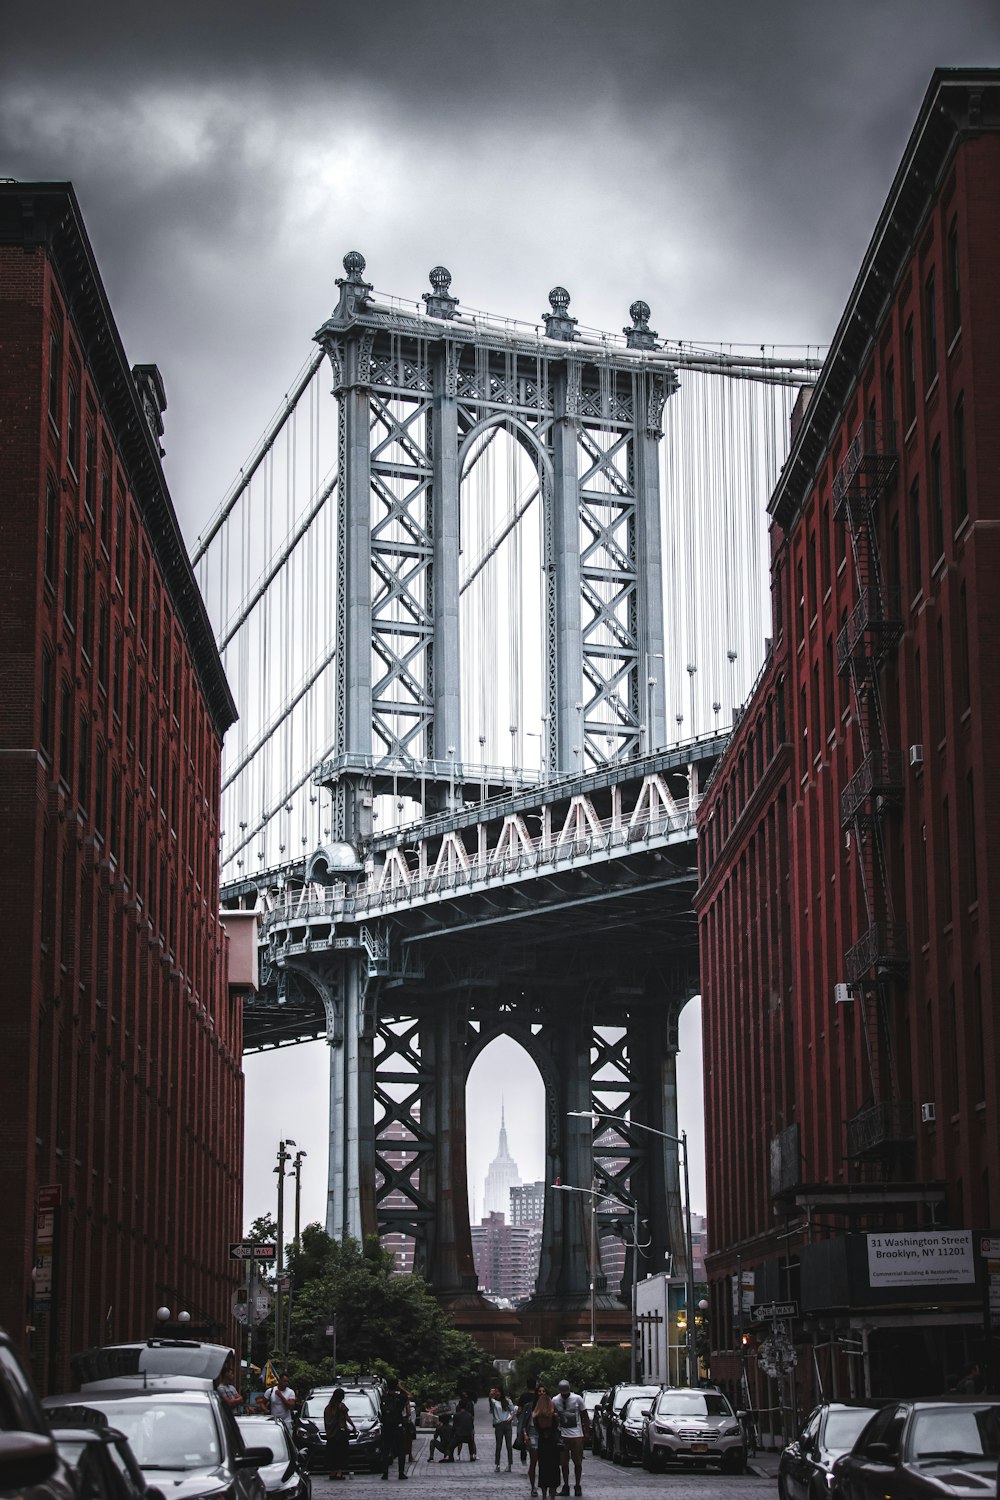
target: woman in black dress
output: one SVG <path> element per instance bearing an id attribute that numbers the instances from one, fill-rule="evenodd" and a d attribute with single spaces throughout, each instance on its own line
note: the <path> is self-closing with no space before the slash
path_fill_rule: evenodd
<path id="1" fill-rule="evenodd" d="M 544 1386 L 538 1385 L 536 1393 L 536 1400 L 531 1420 L 538 1439 L 537 1451 L 538 1455 L 537 1482 L 544 1500 L 554 1500 L 561 1481 L 561 1473 L 558 1424 L 554 1406 Z"/>
<path id="2" fill-rule="evenodd" d="M 358 1432 L 351 1417 L 344 1399 L 344 1392 L 342 1388 L 336 1388 L 324 1411 L 324 1424 L 330 1456 L 331 1479 L 343 1480 L 345 1476 L 343 1470 L 348 1466 L 349 1452 L 349 1432 Z"/>

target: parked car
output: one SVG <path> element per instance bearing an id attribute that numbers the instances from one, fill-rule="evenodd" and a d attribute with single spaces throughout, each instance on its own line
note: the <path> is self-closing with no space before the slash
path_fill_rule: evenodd
<path id="1" fill-rule="evenodd" d="M 581 1393 L 585 1406 L 592 1434 L 595 1408 L 607 1393 L 607 1389 L 595 1390 L 584 1389 Z"/>
<path id="2" fill-rule="evenodd" d="M 957 1396 L 934 1399 L 912 1399 L 889 1402 L 869 1420 L 850 1451 L 835 1460 L 832 1470 L 832 1495 L 840 1500 L 870 1500 L 874 1496 L 892 1495 L 893 1500 L 923 1500 L 927 1497 L 995 1497 L 1000 1449 L 1000 1397 Z"/>
<path id="3" fill-rule="evenodd" d="M 76 1500 L 75 1490 L 67 1467 L 58 1451 L 37 1395 L 15 1347 L 5 1331 L 0 1330 L 0 1496 L 17 1496 L 19 1500 Z"/>
<path id="4" fill-rule="evenodd" d="M 187 1377 L 211 1383 L 219 1378 L 227 1363 L 236 1360 L 235 1352 L 227 1346 L 191 1340 L 153 1338 L 146 1341 L 100 1346 L 71 1355 L 70 1363 L 75 1378 L 81 1389 L 94 1389 L 100 1385 L 112 1386 L 131 1378 Z"/>
<path id="5" fill-rule="evenodd" d="M 636 1396 L 650 1398 L 655 1397 L 660 1391 L 660 1385 L 628 1383 L 619 1383 L 611 1388 L 595 1406 L 592 1419 L 592 1448 L 595 1455 L 611 1457 L 610 1438 L 611 1419 L 613 1414 L 619 1411 L 628 1399 Z"/>
<path id="6" fill-rule="evenodd" d="M 651 1414 L 654 1397 L 645 1396 L 630 1397 L 618 1412 L 611 1414 L 609 1455 L 613 1463 L 628 1466 L 641 1459 L 645 1420 Z"/>
<path id="7" fill-rule="evenodd" d="M 382 1468 L 381 1396 L 379 1387 L 373 1384 L 362 1387 L 343 1385 L 346 1405 L 357 1430 L 356 1434 L 349 1434 L 349 1467 L 354 1470 L 366 1467 L 374 1472 Z M 299 1412 L 297 1425 L 298 1435 L 309 1473 L 329 1472 L 331 1468 L 323 1417 L 335 1386 L 313 1389 Z"/>
<path id="8" fill-rule="evenodd" d="M 296 1445 L 289 1425 L 268 1416 L 250 1415 L 236 1415 L 236 1423 L 248 1448 L 270 1448 L 272 1462 L 260 1465 L 259 1472 L 269 1497 L 276 1496 L 283 1500 L 311 1500 L 312 1482 L 302 1454 Z"/>
<path id="9" fill-rule="evenodd" d="M 124 1382 L 115 1389 L 102 1382 L 100 1390 L 44 1398 L 44 1406 L 51 1424 L 64 1423 L 73 1409 L 71 1420 L 81 1425 L 87 1420 L 76 1413 L 99 1413 L 106 1423 L 124 1434 L 143 1473 L 175 1500 L 266 1500 L 266 1491 L 258 1469 L 272 1461 L 270 1447 L 247 1448 L 230 1408 L 206 1382 L 190 1389 L 143 1388 L 142 1384 Z"/>
<path id="10" fill-rule="evenodd" d="M 651 1415 L 646 1419 L 642 1448 L 643 1467 L 652 1472 L 662 1469 L 669 1460 L 696 1466 L 715 1462 L 725 1472 L 742 1472 L 746 1463 L 746 1449 L 742 1428 L 727 1398 L 719 1391 L 694 1388 L 665 1388 L 658 1393 Z"/>
<path id="11" fill-rule="evenodd" d="M 148 1483 L 123 1433 L 106 1422 L 101 1415 L 76 1407 L 66 1407 L 58 1414 L 59 1420 L 53 1428 L 53 1434 L 59 1453 L 70 1471 L 79 1500 L 165 1500 L 163 1490 Z"/>
<path id="12" fill-rule="evenodd" d="M 877 1409 L 886 1403 L 874 1397 L 868 1401 L 852 1403 L 828 1402 L 819 1405 L 811 1412 L 798 1437 L 784 1449 L 779 1462 L 778 1477 L 779 1500 L 827 1500 L 830 1484 L 830 1472 L 835 1459 L 852 1448 L 856 1440 Z"/>

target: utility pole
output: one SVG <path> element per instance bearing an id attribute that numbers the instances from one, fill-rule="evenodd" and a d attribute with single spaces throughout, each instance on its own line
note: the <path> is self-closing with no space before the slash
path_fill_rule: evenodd
<path id="1" fill-rule="evenodd" d="M 297 1254 L 300 1248 L 300 1220 L 302 1160 L 308 1155 L 304 1149 L 298 1149 L 295 1155 L 293 1168 L 295 1179 L 294 1247 Z M 295 1144 L 293 1141 L 288 1144 Z"/>

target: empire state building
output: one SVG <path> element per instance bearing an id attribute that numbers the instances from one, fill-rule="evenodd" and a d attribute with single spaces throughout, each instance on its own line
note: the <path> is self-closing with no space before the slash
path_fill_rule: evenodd
<path id="1" fill-rule="evenodd" d="M 504 1214 L 509 1222 L 510 1213 L 510 1188 L 522 1185 L 517 1164 L 510 1155 L 505 1124 L 504 1108 L 502 1104 L 498 1152 L 489 1167 L 485 1180 L 483 1212 L 485 1217 L 494 1212 Z"/>

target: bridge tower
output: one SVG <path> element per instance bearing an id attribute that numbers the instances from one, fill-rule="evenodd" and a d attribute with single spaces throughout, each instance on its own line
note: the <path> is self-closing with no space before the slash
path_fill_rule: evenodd
<path id="1" fill-rule="evenodd" d="M 528 455 L 541 511 L 544 630 L 539 652 L 545 775 L 553 781 L 605 765 L 625 764 L 666 743 L 658 443 L 664 403 L 677 387 L 675 372 L 658 348 L 645 303 L 633 302 L 624 346 L 582 336 L 559 286 L 536 332 L 464 315 L 443 266 L 432 270 L 424 310 L 377 303 L 360 253 L 345 255 L 338 306 L 315 336 L 331 367 L 340 425 L 336 550 L 336 702 L 333 753 L 316 775 L 332 796 L 331 840 L 310 859 L 306 878 L 346 892 L 370 870 L 378 798 L 409 795 L 431 821 L 518 790 L 464 746 L 460 617 L 463 486 L 498 432 Z M 659 1266 L 668 1248 L 683 1266 L 683 1240 L 667 1206 L 678 1202 L 676 1153 L 628 1128 L 628 1116 L 676 1133 L 674 1062 L 677 1011 L 696 986 L 696 958 L 641 973 L 608 933 L 606 967 L 566 992 L 567 954 L 527 942 L 486 960 L 467 949 L 436 962 L 403 957 L 394 920 L 368 918 L 358 931 L 282 963 L 278 984 L 311 987 L 323 1000 L 331 1049 L 329 1232 L 340 1237 L 395 1229 L 414 1237 L 417 1264 L 441 1296 L 456 1298 L 476 1290 L 466 1198 L 465 1089 L 470 1064 L 496 1034 L 512 1034 L 536 1061 L 546 1086 L 546 1178 L 638 1194 Z M 553 1306 L 587 1301 L 590 1279 L 586 1197 L 548 1194 L 538 1300 Z M 614 1137 L 570 1112 L 592 1109 L 600 1075 L 611 1089 L 623 1124 Z"/>

